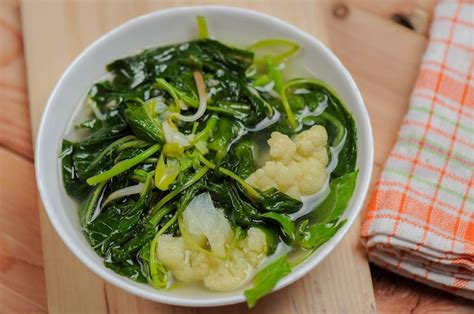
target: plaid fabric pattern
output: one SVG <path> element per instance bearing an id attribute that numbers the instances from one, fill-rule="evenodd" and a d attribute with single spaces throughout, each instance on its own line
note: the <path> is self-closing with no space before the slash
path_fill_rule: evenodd
<path id="1" fill-rule="evenodd" d="M 410 102 L 410 107 L 405 117 L 396 143 L 389 156 L 380 179 L 376 184 L 362 228 L 362 241 L 372 262 L 405 276 L 474 300 L 474 63 L 474 1 L 451 1 L 440 1 L 436 7 L 428 45 L 422 61 L 421 67 Z"/>

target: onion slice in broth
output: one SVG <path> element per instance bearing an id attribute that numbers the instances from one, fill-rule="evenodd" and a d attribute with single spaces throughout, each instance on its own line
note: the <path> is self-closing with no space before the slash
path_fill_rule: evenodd
<path id="1" fill-rule="evenodd" d="M 179 113 L 174 115 L 178 118 L 178 119 L 187 122 L 193 122 L 199 119 L 205 113 L 207 106 L 207 102 L 208 96 L 206 91 L 206 87 L 204 81 L 204 79 L 201 72 L 197 71 L 194 71 L 193 74 L 197 89 L 198 93 L 199 101 L 199 106 L 197 111 L 192 115 L 188 116 L 184 116 L 180 114 Z"/>

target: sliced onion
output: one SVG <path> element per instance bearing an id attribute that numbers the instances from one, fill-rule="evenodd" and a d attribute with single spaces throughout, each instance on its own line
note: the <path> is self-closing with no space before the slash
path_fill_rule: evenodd
<path id="1" fill-rule="evenodd" d="M 311 92 L 308 89 L 304 88 L 299 88 L 295 90 L 294 93 L 294 94 L 298 95 L 303 94 L 307 94 Z"/>
<path id="2" fill-rule="evenodd" d="M 279 64 L 276 68 L 276 69 L 281 71 L 285 69 L 286 68 L 286 64 L 282 62 L 282 63 Z"/>
<path id="3" fill-rule="evenodd" d="M 247 69 L 245 73 L 246 77 L 250 77 L 254 76 L 257 72 L 257 70 L 255 66 L 253 65 L 251 66 Z"/>
<path id="4" fill-rule="evenodd" d="M 102 207 L 106 206 L 109 203 L 119 198 L 123 198 L 123 197 L 135 194 L 140 194 L 143 189 L 144 185 L 143 183 L 139 183 L 139 184 L 133 186 L 129 186 L 119 190 L 115 191 L 108 196 L 104 202 L 103 201 Z"/>
<path id="5" fill-rule="evenodd" d="M 162 124 L 164 136 L 166 141 L 166 143 L 175 143 L 181 146 L 189 146 L 190 144 L 190 137 L 182 133 L 177 130 L 175 130 L 171 127 L 167 121 L 164 121 Z"/>
<path id="6" fill-rule="evenodd" d="M 280 99 L 281 99 L 280 93 L 279 95 L 275 90 L 271 89 L 273 90 L 268 91 L 268 94 L 275 98 Z"/>
<path id="7" fill-rule="evenodd" d="M 89 97 L 87 97 L 89 105 L 97 119 L 98 119 L 102 121 L 106 119 L 106 115 L 101 112 L 98 107 L 96 102 Z"/>
<path id="8" fill-rule="evenodd" d="M 159 101 L 157 101 L 155 107 L 155 112 L 159 114 L 165 113 L 164 112 L 168 109 L 167 105 L 163 102 Z"/>
<path id="9" fill-rule="evenodd" d="M 115 109 L 117 106 L 117 101 L 114 99 L 113 99 L 107 103 L 106 106 L 107 108 L 111 109 Z"/>
<path id="10" fill-rule="evenodd" d="M 215 79 L 210 79 L 207 81 L 207 85 L 211 87 L 212 87 L 216 86 L 220 84 L 220 81 Z"/>
<path id="11" fill-rule="evenodd" d="M 274 81 L 270 81 L 269 83 L 263 86 L 254 87 L 258 90 L 262 92 L 268 92 L 273 89 L 275 84 Z"/>
<path id="12" fill-rule="evenodd" d="M 198 90 L 199 104 L 198 110 L 192 115 L 190 116 L 184 116 L 180 114 L 179 113 L 175 115 L 178 119 L 187 122 L 193 122 L 199 119 L 205 113 L 207 105 L 207 101 L 208 97 L 207 95 L 206 88 L 202 74 L 198 71 L 194 71 L 193 74 L 197 89 Z"/>
<path id="13" fill-rule="evenodd" d="M 181 110 L 187 110 L 188 108 L 188 107 L 183 101 L 179 100 L 178 103 Z"/>

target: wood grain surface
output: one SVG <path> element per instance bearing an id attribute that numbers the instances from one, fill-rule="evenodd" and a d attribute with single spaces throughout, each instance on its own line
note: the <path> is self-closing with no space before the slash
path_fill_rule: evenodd
<path id="1" fill-rule="evenodd" d="M 0 0 L 0 146 L 0 183 L 2 188 L 0 196 L 0 312 L 44 312 L 47 308 L 34 180 L 26 87 L 21 37 L 20 12 L 17 0 Z M 403 13 L 409 16 L 414 9 L 421 10 L 429 17 L 434 1 L 393 0 L 381 2 L 374 0 L 349 0 L 351 1 L 312 4 L 311 9 L 318 8 L 329 36 L 327 42 L 354 75 L 366 100 L 373 122 L 376 135 L 376 169 L 380 168 L 395 138 L 399 122 L 405 110 L 409 93 L 417 71 L 418 62 L 426 41 L 423 35 L 416 34 L 387 20 L 393 13 Z M 64 247 L 50 227 L 47 218 L 41 213 L 46 270 L 57 272 L 64 276 L 48 277 L 49 311 L 56 312 L 144 312 L 195 312 L 191 309 L 173 308 L 139 299 L 107 285 L 83 268 Z M 422 312 L 427 311 L 474 312 L 468 301 L 424 286 L 377 268 L 372 268 L 376 304 L 379 312 Z M 60 73 L 62 69 L 80 49 L 116 23 L 154 7 L 154 3 L 137 4 L 133 2 L 115 1 L 116 8 L 101 4 L 93 19 L 103 16 L 101 30 L 87 24 L 74 27 L 82 29 L 69 36 L 70 45 L 51 51 L 69 60 L 59 61 L 48 57 L 48 76 Z M 331 298 L 321 299 L 321 292 L 317 289 L 329 289 L 319 285 L 337 275 L 329 271 L 305 281 L 302 289 L 290 287 L 276 294 L 275 298 L 282 298 L 288 305 L 293 299 L 285 290 L 292 290 L 291 294 L 309 294 L 305 297 L 326 304 L 303 308 L 290 308 L 290 312 L 312 313 L 316 310 L 355 312 L 355 308 L 336 308 L 335 305 L 348 296 L 343 289 Z M 37 6 L 48 5 L 49 10 L 30 11 L 32 15 L 43 13 L 43 19 L 49 19 L 70 9 L 71 3 L 62 7 L 58 1 L 40 1 L 35 1 Z M 74 24 L 79 23 L 77 13 L 59 17 L 59 25 L 68 19 Z M 333 11 L 342 5 L 348 9 L 344 16 L 336 18 Z M 261 307 L 281 312 L 270 300 Z M 68 305 L 50 304 L 66 295 Z M 243 306 L 225 308 L 231 312 L 243 311 Z M 404 48 L 400 57 L 388 50 Z M 56 31 L 49 35 L 61 33 L 64 38 L 70 29 Z M 78 268 L 81 274 L 79 282 L 72 282 L 78 278 L 74 273 Z M 377 137 L 377 133 L 383 126 L 385 135 Z M 287 20 L 303 28 L 301 24 L 289 17 Z M 53 85 L 56 78 L 50 78 L 48 84 Z M 253 6 L 265 6 L 259 0 Z M 293 19 L 297 19 L 298 13 L 290 13 Z M 343 254 L 338 254 L 339 259 L 349 258 Z M 87 11 L 85 6 L 80 6 L 79 11 Z M 40 75 L 29 79 L 45 79 Z M 40 113 L 32 111 L 32 116 L 37 117 Z M 85 38 L 82 31 L 91 33 Z M 52 261 L 47 256 L 59 257 Z M 388 30 L 387 38 L 382 33 Z M 386 69 L 385 73 L 380 73 L 380 69 Z M 24 228 L 14 227 L 26 224 Z M 357 238 L 355 231 L 351 237 Z M 221 307 L 217 312 L 225 311 Z"/>

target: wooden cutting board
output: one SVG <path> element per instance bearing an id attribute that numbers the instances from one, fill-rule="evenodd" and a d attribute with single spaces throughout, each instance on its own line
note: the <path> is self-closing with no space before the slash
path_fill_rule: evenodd
<path id="1" fill-rule="evenodd" d="M 379 171 L 394 140 L 402 117 L 406 109 L 406 103 L 425 43 L 419 36 L 352 5 L 341 7 L 331 1 L 240 0 L 236 1 L 200 1 L 199 3 L 217 3 L 250 8 L 271 14 L 291 23 L 312 34 L 327 44 L 341 59 L 356 79 L 368 106 L 374 128 L 376 147 L 376 156 L 374 177 L 378 177 Z M 197 4 L 192 1 L 95 1 L 23 0 L 22 5 L 22 18 L 27 69 L 31 120 L 34 136 L 47 98 L 58 78 L 70 62 L 87 46 L 101 35 L 132 17 L 171 6 Z M 262 300 L 253 311 L 258 313 L 375 312 L 374 297 L 368 263 L 358 239 L 360 221 L 356 223 L 333 253 L 314 270 L 296 283 Z M 166 313 L 220 313 L 224 311 L 231 313 L 241 313 L 247 311 L 244 304 L 214 309 L 191 309 L 154 303 L 131 295 L 103 281 L 83 266 L 66 248 L 56 234 L 43 211 L 40 212 L 49 311 L 53 313 L 77 312 L 86 313 L 112 312 L 117 313 L 153 312 Z"/>

